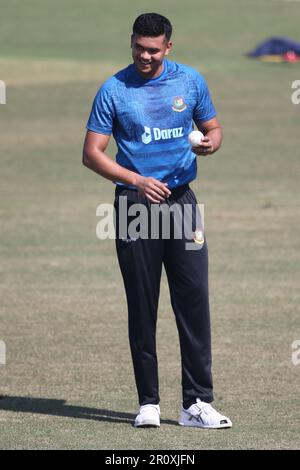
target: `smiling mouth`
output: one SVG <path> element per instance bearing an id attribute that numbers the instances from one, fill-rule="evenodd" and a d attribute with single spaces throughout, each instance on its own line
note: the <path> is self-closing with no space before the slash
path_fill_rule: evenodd
<path id="1" fill-rule="evenodd" d="M 144 62 L 140 60 L 139 59 L 139 63 L 143 66 L 146 66 L 151 65 L 151 62 Z"/>

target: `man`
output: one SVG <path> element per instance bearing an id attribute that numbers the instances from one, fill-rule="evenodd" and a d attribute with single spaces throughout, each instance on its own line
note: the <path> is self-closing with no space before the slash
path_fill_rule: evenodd
<path id="1" fill-rule="evenodd" d="M 221 146 L 222 134 L 205 80 L 192 68 L 166 60 L 172 48 L 171 36 L 172 26 L 168 19 L 156 13 L 147 13 L 139 16 L 134 22 L 131 43 L 133 63 L 106 81 L 96 95 L 88 123 L 83 153 L 83 163 L 92 170 L 117 184 L 115 204 L 116 214 L 116 248 L 127 297 L 129 326 L 129 338 L 140 407 L 134 425 L 138 427 L 149 426 L 160 427 L 160 416 L 157 363 L 155 338 L 158 302 L 162 264 L 166 270 L 172 302 L 179 334 L 182 362 L 182 383 L 183 403 L 179 424 L 203 428 L 223 428 L 232 426 L 231 421 L 217 412 L 210 404 L 213 399 L 211 368 L 211 349 L 208 289 L 208 262 L 206 241 L 200 237 L 198 249 L 186 250 L 187 236 L 174 237 L 176 221 L 172 219 L 172 236 L 162 237 L 161 229 L 158 237 L 133 237 L 128 235 L 121 237 L 118 221 L 122 212 L 121 197 L 126 197 L 130 207 L 137 202 L 150 212 L 154 206 L 183 207 L 190 205 L 197 211 L 197 201 L 188 184 L 196 177 L 196 155 L 211 155 Z M 191 148 L 187 138 L 193 127 L 193 121 L 205 136 L 197 148 Z M 112 133 L 119 148 L 114 162 L 105 152 Z"/>

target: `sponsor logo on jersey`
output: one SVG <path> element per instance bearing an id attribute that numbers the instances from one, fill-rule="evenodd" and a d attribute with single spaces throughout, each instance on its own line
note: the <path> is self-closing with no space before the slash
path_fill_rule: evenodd
<path id="1" fill-rule="evenodd" d="M 142 135 L 142 140 L 144 144 L 149 144 L 152 140 L 151 129 L 149 127 L 145 126 L 144 127 L 145 132 Z"/>
<path id="2" fill-rule="evenodd" d="M 200 229 L 196 229 L 195 233 L 194 242 L 200 244 L 200 245 L 204 244 L 204 235 L 202 230 Z"/>
<path id="3" fill-rule="evenodd" d="M 173 111 L 180 112 L 184 111 L 187 107 L 185 103 L 183 98 L 181 97 L 174 97 L 173 100 L 172 107 Z"/>
<path id="4" fill-rule="evenodd" d="M 174 128 L 168 129 L 152 128 L 152 129 L 146 126 L 144 126 L 144 131 L 145 131 L 142 135 L 142 141 L 144 144 L 148 144 L 153 140 L 158 141 L 163 140 L 167 140 L 177 138 L 184 137 L 184 131 L 183 127 Z"/>

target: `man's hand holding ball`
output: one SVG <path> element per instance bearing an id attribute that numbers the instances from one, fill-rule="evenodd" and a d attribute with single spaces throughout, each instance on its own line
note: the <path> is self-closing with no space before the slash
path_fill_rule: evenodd
<path id="1" fill-rule="evenodd" d="M 188 137 L 189 141 L 192 146 L 192 150 L 195 154 L 200 155 L 206 156 L 212 154 L 214 150 L 212 141 L 209 136 L 204 136 L 202 132 L 200 131 L 195 130 L 190 133 Z"/>

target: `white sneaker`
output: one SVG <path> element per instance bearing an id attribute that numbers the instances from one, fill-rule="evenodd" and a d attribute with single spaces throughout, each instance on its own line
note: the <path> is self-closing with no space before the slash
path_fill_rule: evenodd
<path id="1" fill-rule="evenodd" d="M 139 413 L 136 417 L 134 424 L 135 427 L 145 427 L 149 426 L 154 427 L 160 427 L 160 405 L 148 404 L 140 407 Z"/>
<path id="2" fill-rule="evenodd" d="M 218 429 L 223 428 L 228 428 L 232 427 L 232 423 L 230 419 L 222 415 L 218 412 L 208 403 L 206 403 L 197 398 L 196 403 L 192 405 L 186 410 L 182 408 L 179 424 L 183 426 Z"/>

